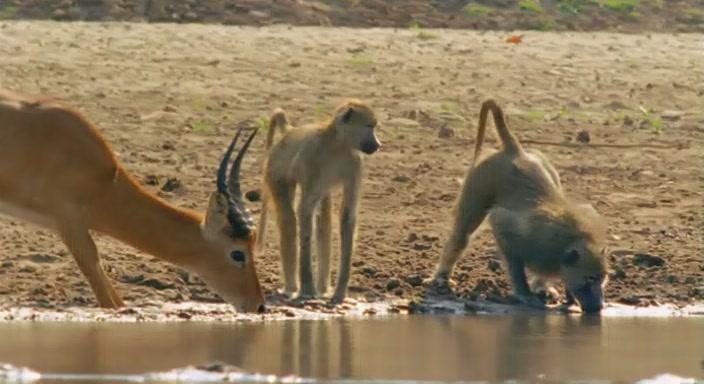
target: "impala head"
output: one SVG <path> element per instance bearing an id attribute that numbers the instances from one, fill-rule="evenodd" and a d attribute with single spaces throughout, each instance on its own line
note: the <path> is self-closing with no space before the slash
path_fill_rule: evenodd
<path id="1" fill-rule="evenodd" d="M 345 102 L 336 108 L 333 124 L 337 133 L 337 138 L 350 146 L 367 154 L 371 154 L 377 151 L 381 147 L 381 143 L 375 135 L 375 129 L 378 123 L 374 113 L 372 109 L 361 101 L 352 99 Z"/>
<path id="2" fill-rule="evenodd" d="M 263 312 L 265 300 L 256 274 L 254 253 L 256 233 L 249 212 L 244 205 L 239 178 L 241 162 L 252 140 L 256 134 L 256 130 L 252 133 L 238 153 L 234 161 L 228 177 L 228 164 L 241 132 L 240 128 L 224 155 L 217 173 L 217 190 L 211 195 L 208 209 L 203 225 L 203 232 L 209 248 L 202 257 L 209 258 L 202 263 L 207 266 L 200 271 L 201 276 L 222 298 L 240 310 L 248 312 Z"/>

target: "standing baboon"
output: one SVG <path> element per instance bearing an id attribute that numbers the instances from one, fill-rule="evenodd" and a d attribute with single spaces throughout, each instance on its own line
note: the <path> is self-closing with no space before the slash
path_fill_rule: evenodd
<path id="1" fill-rule="evenodd" d="M 315 127 L 288 129 L 289 123 L 284 112 L 278 108 L 271 117 L 267 145 L 269 149 L 268 157 L 264 166 L 264 201 L 260 222 L 259 248 L 264 244 L 267 205 L 272 204 L 276 209 L 280 238 L 280 243 L 285 293 L 291 295 L 298 291 L 298 280 L 296 276 L 296 235 L 298 226 L 300 293 L 300 297 L 311 297 L 326 293 L 329 281 L 331 244 L 330 230 L 331 222 L 331 188 L 340 184 L 344 187 L 340 216 L 341 253 L 337 284 L 333 297 L 333 302 L 341 302 L 345 297 L 350 275 L 350 265 L 355 241 L 356 221 L 362 166 L 362 158 L 359 152 L 372 155 L 382 145 L 373 133 L 378 121 L 370 107 L 358 100 L 348 100 L 337 107 L 333 117 L 329 122 Z M 318 268 L 317 281 L 314 285 L 311 258 L 311 240 L 313 229 L 313 215 L 317 208 L 316 233 Z M 293 205 L 296 185 L 300 186 L 301 195 L 296 215 Z M 273 144 L 273 137 L 277 129 L 285 134 L 277 143 Z"/>
<path id="2" fill-rule="evenodd" d="M 466 248 L 470 236 L 488 215 L 498 245 L 506 259 L 516 298 L 528 305 L 544 307 L 544 303 L 531 292 L 526 278 L 525 267 L 542 277 L 561 277 L 565 284 L 569 304 L 576 298 L 584 312 L 599 312 L 603 305 L 603 288 L 606 282 L 606 268 L 605 227 L 600 217 L 590 205 L 576 205 L 565 198 L 557 172 L 544 155 L 538 152 L 526 152 L 507 128 L 501 108 L 492 99 L 482 103 L 474 158 L 456 206 L 455 223 L 434 276 L 433 283 L 441 286 L 448 285 L 451 271 L 461 252 Z M 496 128 L 503 148 L 477 160 L 483 140 L 488 111 L 493 113 Z"/>

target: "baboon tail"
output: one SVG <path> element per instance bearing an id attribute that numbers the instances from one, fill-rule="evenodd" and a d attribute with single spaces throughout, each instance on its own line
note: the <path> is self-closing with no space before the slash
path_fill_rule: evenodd
<path id="1" fill-rule="evenodd" d="M 289 124 L 288 119 L 284 110 L 280 108 L 276 108 L 272 114 L 269 121 L 269 129 L 267 137 L 266 149 L 270 149 L 274 141 L 274 136 L 277 129 L 283 134 L 287 128 Z"/>
<path id="2" fill-rule="evenodd" d="M 497 132 L 502 143 L 504 151 L 510 154 L 516 154 L 522 151 L 522 147 L 517 139 L 509 130 L 505 122 L 503 111 L 493 99 L 488 99 L 481 105 L 480 116 L 474 155 L 472 165 L 474 165 L 476 161 L 484 139 L 486 123 L 489 110 L 492 112 Z"/>

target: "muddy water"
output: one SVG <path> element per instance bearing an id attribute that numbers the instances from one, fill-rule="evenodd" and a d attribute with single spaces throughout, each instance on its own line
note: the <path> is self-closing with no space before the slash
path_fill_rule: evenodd
<path id="1" fill-rule="evenodd" d="M 534 380 L 539 379 L 633 381 L 667 373 L 688 377 L 704 377 L 704 317 L 656 318 L 592 318 L 557 316 L 411 316 L 362 320 L 338 319 L 323 321 L 284 321 L 240 324 L 191 322 L 163 324 L 153 323 L 130 324 L 112 323 L 0 323 L 0 361 L 30 368 L 42 373 L 67 374 L 130 374 L 168 370 L 177 367 L 219 361 L 238 366 L 250 372 L 325 379 L 432 380 Z M 82 382 L 98 382 L 96 378 Z"/>

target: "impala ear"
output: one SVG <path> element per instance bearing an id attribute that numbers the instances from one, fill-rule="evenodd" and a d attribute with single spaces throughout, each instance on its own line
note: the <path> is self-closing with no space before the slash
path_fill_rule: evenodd
<path id="1" fill-rule="evenodd" d="M 209 206 L 204 221 L 204 227 L 206 231 L 213 233 L 220 231 L 228 226 L 229 226 L 228 217 L 228 198 L 222 193 L 216 191 L 212 193 L 209 202 Z"/>

